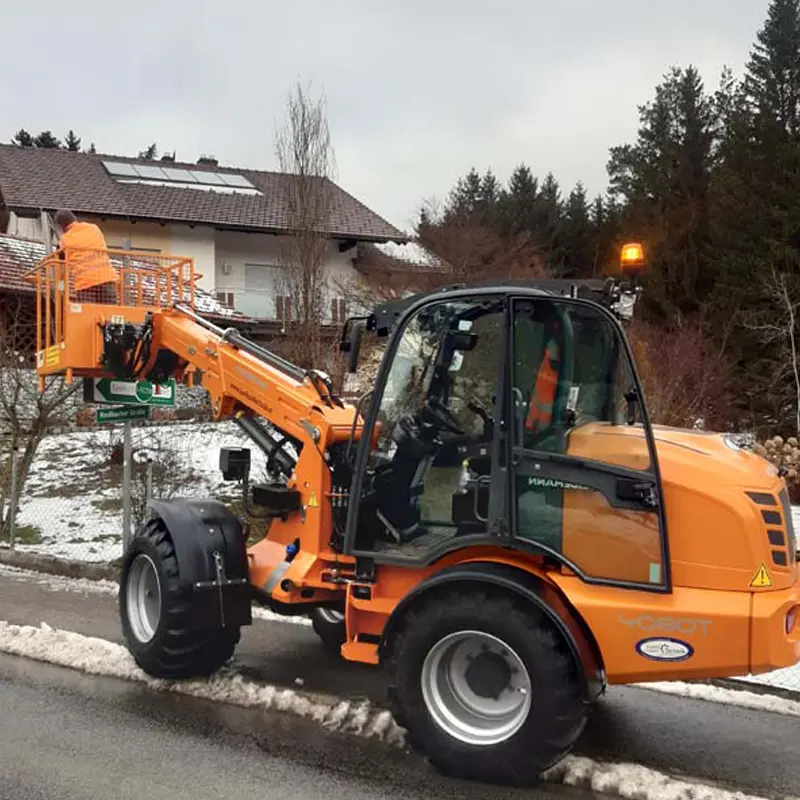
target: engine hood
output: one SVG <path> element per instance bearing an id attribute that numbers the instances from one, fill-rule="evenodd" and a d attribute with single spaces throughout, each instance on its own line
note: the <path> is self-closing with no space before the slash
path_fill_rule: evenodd
<path id="1" fill-rule="evenodd" d="M 652 426 L 661 473 L 665 482 L 683 484 L 696 480 L 752 487 L 774 487 L 778 482 L 778 469 L 758 454 L 738 446 L 731 435 L 658 426 Z M 635 469 L 648 469 L 650 461 L 642 426 L 613 425 L 606 423 L 591 423 L 570 433 L 569 455 L 584 456 Z"/>
<path id="2" fill-rule="evenodd" d="M 702 459 L 708 459 L 707 469 L 718 473 L 721 479 L 724 475 L 730 480 L 737 480 L 746 485 L 763 482 L 772 486 L 779 475 L 777 468 L 764 458 L 753 452 L 738 445 L 732 435 L 681 429 L 664 426 L 652 426 L 660 466 L 665 478 L 670 479 L 672 468 L 681 468 L 687 466 L 687 461 L 691 461 L 693 467 L 703 469 Z"/>

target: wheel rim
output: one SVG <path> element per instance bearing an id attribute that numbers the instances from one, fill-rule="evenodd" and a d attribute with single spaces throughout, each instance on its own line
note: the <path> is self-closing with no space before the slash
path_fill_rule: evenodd
<path id="1" fill-rule="evenodd" d="M 340 624 L 344 619 L 344 615 L 340 612 L 334 609 L 324 608 L 319 608 L 317 611 L 319 617 L 328 624 Z"/>
<path id="2" fill-rule="evenodd" d="M 531 704 L 531 681 L 524 663 L 514 650 L 497 637 L 478 631 L 461 631 L 446 636 L 434 645 L 424 661 L 421 673 L 421 688 L 427 708 L 437 725 L 454 738 L 471 745 L 490 746 L 507 740 L 521 728 L 528 716 Z"/>
<path id="3" fill-rule="evenodd" d="M 161 614 L 161 591 L 159 575 L 154 563 L 150 557 L 140 552 L 135 558 L 129 572 L 126 597 L 127 601 L 127 616 L 134 636 L 142 643 L 149 642 L 154 636 L 158 626 Z"/>

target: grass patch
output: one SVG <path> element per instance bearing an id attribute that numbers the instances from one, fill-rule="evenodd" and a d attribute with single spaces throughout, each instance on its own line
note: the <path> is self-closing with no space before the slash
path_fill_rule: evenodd
<path id="1" fill-rule="evenodd" d="M 120 498 L 111 497 L 113 498 L 106 498 L 94 499 L 91 503 L 93 507 L 103 512 L 121 512 L 122 508 L 122 502 Z"/>
<path id="2" fill-rule="evenodd" d="M 20 525 L 15 528 L 14 541 L 16 543 L 28 545 L 34 545 L 41 544 L 43 540 L 41 529 L 33 525 Z M 0 534 L 0 541 L 9 542 L 10 538 L 8 532 Z"/>
<path id="3" fill-rule="evenodd" d="M 48 485 L 37 483 L 29 482 L 26 487 L 24 494 L 36 498 L 49 498 L 70 499 L 86 495 L 86 490 L 80 488 L 74 483 L 69 483 L 54 485 Z"/>

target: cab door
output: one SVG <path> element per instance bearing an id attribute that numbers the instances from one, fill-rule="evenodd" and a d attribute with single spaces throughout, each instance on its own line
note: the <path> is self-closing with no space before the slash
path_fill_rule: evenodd
<path id="1" fill-rule="evenodd" d="M 346 552 L 386 563 L 427 564 L 451 550 L 495 540 L 494 533 L 507 529 L 505 480 L 499 456 L 507 451 L 500 443 L 505 428 L 502 417 L 504 376 L 507 366 L 507 298 L 502 290 L 480 293 L 465 291 L 448 293 L 413 306 L 399 324 L 388 347 L 383 366 L 376 379 L 372 403 L 364 426 L 376 435 L 361 437 L 347 518 Z"/>
<path id="2" fill-rule="evenodd" d="M 658 592 L 670 590 L 666 536 L 655 450 L 633 365 L 621 330 L 615 319 L 594 304 L 552 297 L 519 298 L 511 301 L 511 357 L 510 374 L 513 427 L 511 446 L 511 508 L 514 533 L 519 543 L 549 553 L 590 582 L 638 587 Z"/>

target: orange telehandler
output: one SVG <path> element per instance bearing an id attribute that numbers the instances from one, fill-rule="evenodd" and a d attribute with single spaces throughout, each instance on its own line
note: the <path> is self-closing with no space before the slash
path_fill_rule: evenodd
<path id="1" fill-rule="evenodd" d="M 622 276 L 599 281 L 457 286 L 391 302 L 345 323 L 340 346 L 354 372 L 364 332 L 385 339 L 385 354 L 369 391 L 354 406 L 341 401 L 324 372 L 301 369 L 238 333 L 209 322 L 197 305 L 193 261 L 129 251 L 103 251 L 120 274 L 119 306 L 74 301 L 69 262 L 48 255 L 29 276 L 36 285 L 38 325 L 37 368 L 40 377 L 180 380 L 209 392 L 215 420 L 235 420 L 267 457 L 268 482 L 250 482 L 250 449 L 226 447 L 219 456 L 224 478 L 242 483 L 247 508 L 270 518 L 267 536 L 249 548 L 241 521 L 220 501 L 180 499 L 152 501 L 152 519 L 137 532 L 124 555 L 119 598 L 124 638 L 137 663 L 150 675 L 173 680 L 208 675 L 230 659 L 255 601 L 281 613 L 310 615 L 320 636 L 346 659 L 386 667 L 390 708 L 416 748 L 449 774 L 500 782 L 527 782 L 564 756 L 582 733 L 590 704 L 611 684 L 721 677 L 763 672 L 800 662 L 800 571 L 786 483 L 778 470 L 734 436 L 652 426 L 624 329 L 640 292 L 635 276 L 644 265 L 640 245 L 624 247 Z"/>

